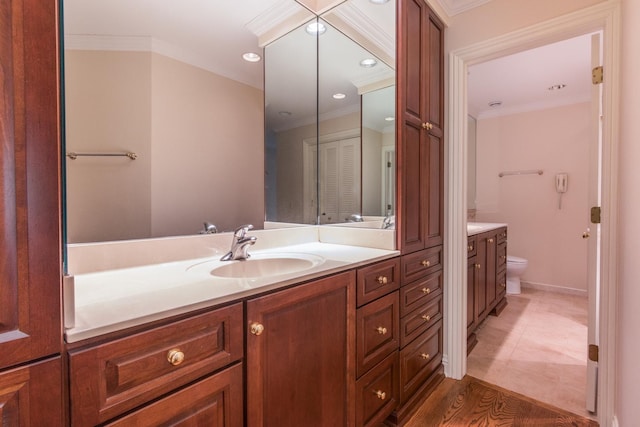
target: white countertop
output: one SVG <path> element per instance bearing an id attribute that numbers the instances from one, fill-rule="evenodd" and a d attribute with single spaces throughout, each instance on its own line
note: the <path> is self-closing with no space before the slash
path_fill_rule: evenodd
<path id="1" fill-rule="evenodd" d="M 467 235 L 470 236 L 479 234 L 496 229 L 503 227 L 507 227 L 507 223 L 489 223 L 471 222 L 467 222 Z"/>
<path id="2" fill-rule="evenodd" d="M 74 276 L 73 297 L 66 299 L 72 304 L 65 304 L 65 310 L 74 310 L 72 324 L 66 330 L 66 340 L 70 343 L 164 318 L 249 297 L 267 291 L 385 259 L 398 255 L 398 251 L 330 243 L 312 242 L 249 252 L 257 258 L 263 256 L 276 257 L 291 254 L 307 254 L 312 257 L 322 257 L 322 262 L 302 271 L 266 277 L 246 278 L 225 278 L 213 276 L 208 272 L 226 262 L 219 261 L 219 256 L 193 259 L 78 274 Z"/>

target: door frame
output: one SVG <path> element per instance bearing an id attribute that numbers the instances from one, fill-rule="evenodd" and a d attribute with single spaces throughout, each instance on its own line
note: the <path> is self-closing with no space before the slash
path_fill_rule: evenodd
<path id="1" fill-rule="evenodd" d="M 466 373 L 466 349 L 467 235 L 466 231 L 467 215 L 467 120 L 467 70 L 470 65 L 595 31 L 603 31 L 603 63 L 605 71 L 603 104 L 602 209 L 602 244 L 599 336 L 600 342 L 598 380 L 598 420 L 601 425 L 612 425 L 614 418 L 616 337 L 617 255 L 617 179 L 619 118 L 620 26 L 620 4 L 614 0 L 609 0 L 599 4 L 450 52 L 448 64 L 448 96 L 447 111 L 448 117 L 445 185 L 447 189 L 445 207 L 445 255 L 444 274 L 448 285 L 445 289 L 445 309 L 448 314 L 445 319 L 444 363 L 446 376 L 460 380 Z"/>

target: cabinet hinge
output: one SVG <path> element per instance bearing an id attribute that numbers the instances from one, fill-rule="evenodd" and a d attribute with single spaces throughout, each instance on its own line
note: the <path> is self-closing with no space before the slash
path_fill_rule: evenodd
<path id="1" fill-rule="evenodd" d="M 588 347 L 588 356 L 589 360 L 594 362 L 598 362 L 599 356 L 599 348 L 597 345 L 591 344 Z"/>
<path id="2" fill-rule="evenodd" d="M 601 207 L 597 206 L 593 207 L 592 206 L 590 213 L 590 217 L 591 223 L 596 224 L 600 224 L 601 222 Z"/>
<path id="3" fill-rule="evenodd" d="M 601 84 L 603 81 L 603 66 L 599 66 L 592 69 L 592 82 L 594 85 Z"/>

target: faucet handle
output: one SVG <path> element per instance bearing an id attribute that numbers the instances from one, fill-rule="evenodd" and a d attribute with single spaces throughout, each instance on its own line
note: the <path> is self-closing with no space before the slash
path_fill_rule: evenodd
<path id="1" fill-rule="evenodd" d="M 235 237 L 239 239 L 244 238 L 246 234 L 249 230 L 253 229 L 253 225 L 251 224 L 247 224 L 239 227 L 235 230 L 234 235 Z"/>

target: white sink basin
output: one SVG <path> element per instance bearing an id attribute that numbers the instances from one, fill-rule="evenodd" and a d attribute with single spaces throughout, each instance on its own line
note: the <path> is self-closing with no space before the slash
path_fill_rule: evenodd
<path id="1" fill-rule="evenodd" d="M 236 261 L 208 261 L 193 265 L 187 268 L 187 272 L 198 273 L 205 273 L 215 277 L 230 278 L 246 278 L 269 277 L 301 272 L 317 266 L 324 262 L 324 258 L 319 256 L 308 254 L 280 253 L 262 254 L 252 255 L 248 260 Z"/>

